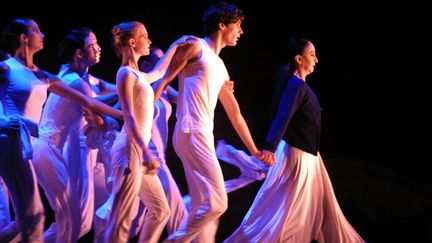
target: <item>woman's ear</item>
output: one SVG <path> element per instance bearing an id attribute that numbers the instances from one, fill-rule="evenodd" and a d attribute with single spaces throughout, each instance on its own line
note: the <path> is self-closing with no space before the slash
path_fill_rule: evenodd
<path id="1" fill-rule="evenodd" d="M 20 43 L 26 43 L 28 39 L 27 35 L 23 33 L 22 32 L 19 36 L 19 39 Z"/>
<path id="2" fill-rule="evenodd" d="M 296 55 L 295 57 L 295 61 L 299 64 L 301 64 L 302 57 L 300 56 L 302 55 Z"/>
<path id="3" fill-rule="evenodd" d="M 83 56 L 83 53 L 81 49 L 76 49 L 75 51 L 75 55 L 80 58 Z"/>
<path id="4" fill-rule="evenodd" d="M 129 40 L 129 44 L 131 47 L 135 47 L 136 42 L 134 38 L 130 38 Z"/>

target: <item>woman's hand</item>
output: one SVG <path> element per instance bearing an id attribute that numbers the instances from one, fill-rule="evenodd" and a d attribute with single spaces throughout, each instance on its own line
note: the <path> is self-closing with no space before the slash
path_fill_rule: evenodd
<path id="1" fill-rule="evenodd" d="M 266 150 L 262 150 L 260 154 L 261 154 L 262 158 L 261 156 L 262 159 L 260 159 L 264 164 L 268 166 L 272 166 L 275 162 L 275 154 L 273 152 Z"/>
<path id="2" fill-rule="evenodd" d="M 173 44 L 174 45 L 177 47 L 180 47 L 194 42 L 199 40 L 199 38 L 195 36 L 191 35 L 183 35 L 183 36 L 176 40 Z"/>
<path id="3" fill-rule="evenodd" d="M 144 166 L 144 172 L 147 174 L 152 175 L 156 175 L 159 171 L 160 166 L 160 162 L 151 154 L 149 153 L 145 153 L 144 158 L 143 164 Z"/>

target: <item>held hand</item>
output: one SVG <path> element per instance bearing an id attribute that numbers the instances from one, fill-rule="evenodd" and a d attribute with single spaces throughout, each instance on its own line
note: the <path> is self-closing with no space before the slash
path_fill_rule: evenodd
<path id="1" fill-rule="evenodd" d="M 230 80 L 227 80 L 226 82 L 225 80 L 224 87 L 230 91 L 230 92 L 234 93 L 234 81 Z"/>
<path id="2" fill-rule="evenodd" d="M 143 157 L 148 158 L 143 161 L 144 167 L 144 172 L 147 174 L 151 175 L 155 175 L 158 173 L 160 166 L 160 162 L 152 155 L 148 153 L 147 154 L 147 155 Z"/>
<path id="3" fill-rule="evenodd" d="M 104 128 L 105 124 L 104 118 L 101 115 L 90 110 L 89 108 L 83 107 L 83 114 L 85 119 L 91 126 L 96 127 L 102 130 Z"/>
<path id="4" fill-rule="evenodd" d="M 275 154 L 273 152 L 266 150 L 262 150 L 261 153 L 262 157 L 261 161 L 266 165 L 268 166 L 272 166 L 275 162 Z"/>

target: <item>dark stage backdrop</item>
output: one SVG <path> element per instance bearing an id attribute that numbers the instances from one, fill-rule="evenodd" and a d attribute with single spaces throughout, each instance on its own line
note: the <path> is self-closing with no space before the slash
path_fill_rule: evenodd
<path id="1" fill-rule="evenodd" d="M 280 47 L 291 35 L 308 38 L 315 44 L 319 61 L 314 73 L 308 77 L 308 82 L 316 93 L 321 103 L 323 119 L 321 155 L 325 158 L 349 158 L 365 166 L 374 166 L 416 179 L 429 177 L 427 170 L 419 169 L 428 166 L 427 143 L 421 142 L 417 137 L 428 140 L 426 127 L 430 122 L 429 110 L 423 105 L 429 103 L 424 79 L 413 75 L 425 69 L 408 69 L 408 63 L 421 63 L 410 54 L 422 51 L 423 45 L 428 45 L 413 31 L 412 24 L 423 23 L 420 13 L 408 20 L 407 13 L 414 10 L 408 5 L 377 6 L 374 2 L 363 1 L 315 4 L 309 1 L 263 1 L 259 4 L 251 1 L 230 1 L 243 9 L 246 15 L 243 27 L 244 32 L 236 47 L 223 48 L 221 55 L 235 84 L 235 93 L 247 122 L 258 145 L 262 144 L 269 126 L 268 112 L 274 84 L 274 75 L 281 56 Z M 113 83 L 120 62 L 111 49 L 110 30 L 113 25 L 124 21 L 137 20 L 144 23 L 154 44 L 166 49 L 170 43 L 184 34 L 201 35 L 201 19 L 203 11 L 214 1 L 143 1 L 139 3 L 132 1 L 119 1 L 115 4 L 79 0 L 60 3 L 49 7 L 37 2 L 17 5 L 13 0 L 10 4 L 17 6 L 7 9 L 3 8 L 0 17 L 0 28 L 15 17 L 31 17 L 38 22 L 45 37 L 45 49 L 34 56 L 37 65 L 54 73 L 58 71 L 60 64 L 56 56 L 56 46 L 60 39 L 73 27 L 87 26 L 93 29 L 103 50 L 101 62 L 90 70 L 93 74 Z M 220 105 L 217 106 L 215 122 L 215 140 L 223 139 L 241 149 L 245 149 L 235 134 Z M 259 182 L 243 192 L 239 198 L 246 198 L 248 203 L 236 205 L 239 213 L 232 212 L 231 216 L 236 219 L 231 227 L 221 227 L 222 234 L 229 234 L 240 221 L 259 187 Z M 168 158 L 173 161 L 174 173 L 178 175 L 179 185 L 183 192 L 187 190 L 179 162 L 170 147 Z M 377 222 L 373 215 L 369 222 L 358 220 L 364 235 L 374 237 L 366 224 Z M 224 171 L 227 177 L 236 175 L 237 169 L 224 165 Z M 368 176 L 360 173 L 358 180 L 367 180 Z M 421 183 L 430 184 L 430 180 L 421 179 Z M 432 224 L 428 221 L 425 226 L 430 229 Z M 389 204 L 398 199 L 388 199 Z M 175 119 L 173 115 L 171 127 Z"/>
<path id="2" fill-rule="evenodd" d="M 231 1 L 244 9 L 246 16 L 243 26 L 244 32 L 236 48 L 226 47 L 221 53 L 231 77 L 235 82 L 236 95 L 258 143 L 262 141 L 268 126 L 268 111 L 274 83 L 273 77 L 281 56 L 280 47 L 292 35 L 308 38 L 315 43 L 319 62 L 314 73 L 308 77 L 308 81 L 319 97 L 323 111 L 323 134 L 322 153 L 329 156 L 343 155 L 368 157 L 372 154 L 384 157 L 381 153 L 381 147 L 389 143 L 387 139 L 393 131 L 387 128 L 389 122 L 394 122 L 398 102 L 391 98 L 398 98 L 393 92 L 389 92 L 397 81 L 387 75 L 390 60 L 395 59 L 392 48 L 395 44 L 393 39 L 398 23 L 393 19 L 381 19 L 382 9 L 364 2 L 359 3 L 318 5 L 307 3 L 288 2 L 283 6 L 275 1 L 265 1 L 266 4 L 255 4 L 248 1 Z M 147 27 L 150 38 L 154 44 L 166 49 L 172 41 L 184 34 L 192 34 L 201 36 L 201 18 L 203 12 L 212 1 L 184 1 L 174 2 L 168 1 L 140 2 L 145 7 L 139 7 L 131 2 L 120 2 L 116 4 L 98 3 L 80 0 L 62 4 L 70 7 L 51 6 L 55 11 L 49 12 L 46 6 L 32 4 L 4 10 L 0 18 L 1 28 L 12 18 L 26 16 L 33 18 L 38 22 L 45 36 L 45 49 L 35 56 L 38 65 L 56 74 L 60 64 L 56 54 L 57 43 L 71 28 L 82 26 L 91 27 L 96 33 L 100 44 L 103 48 L 101 62 L 93 68 L 90 72 L 114 83 L 115 74 L 120 62 L 111 49 L 110 30 L 113 25 L 123 21 L 136 20 L 142 21 Z M 216 125 L 217 129 L 229 127 Z M 398 71 L 398 66 L 392 66 L 393 70 Z"/>

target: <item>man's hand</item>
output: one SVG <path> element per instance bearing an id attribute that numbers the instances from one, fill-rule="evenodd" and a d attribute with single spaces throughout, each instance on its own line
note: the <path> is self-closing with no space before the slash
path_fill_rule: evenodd
<path id="1" fill-rule="evenodd" d="M 272 166 L 275 162 L 275 154 L 273 152 L 266 150 L 262 150 L 261 153 L 262 156 L 262 160 L 261 160 L 264 164 L 268 166 Z"/>

